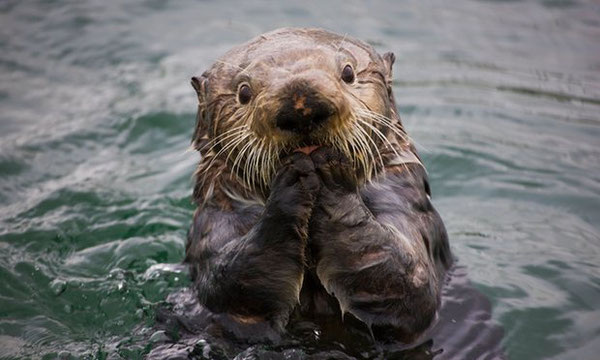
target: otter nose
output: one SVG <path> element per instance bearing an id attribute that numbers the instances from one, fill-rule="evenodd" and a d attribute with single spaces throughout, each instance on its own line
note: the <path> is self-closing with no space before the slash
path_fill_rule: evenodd
<path id="1" fill-rule="evenodd" d="M 334 112 L 332 105 L 326 100 L 309 84 L 304 81 L 295 81 L 284 89 L 281 106 L 276 116 L 276 125 L 279 129 L 305 134 L 309 133 L 327 121 L 327 120 Z"/>

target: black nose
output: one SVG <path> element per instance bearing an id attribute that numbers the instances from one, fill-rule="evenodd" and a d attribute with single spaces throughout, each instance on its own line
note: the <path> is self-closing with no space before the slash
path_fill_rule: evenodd
<path id="1" fill-rule="evenodd" d="M 281 129 L 298 133 L 309 133 L 327 121 L 333 115 L 334 110 L 331 104 L 327 101 L 312 87 L 308 83 L 301 81 L 296 81 L 288 86 L 284 91 L 282 104 L 276 116 L 276 126 Z"/>

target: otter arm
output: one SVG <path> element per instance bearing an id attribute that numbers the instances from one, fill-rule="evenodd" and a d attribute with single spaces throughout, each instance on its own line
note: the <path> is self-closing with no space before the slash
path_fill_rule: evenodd
<path id="1" fill-rule="evenodd" d="M 273 181 L 271 194 L 265 207 L 255 206 L 229 211 L 208 207 L 197 209 L 188 237 L 185 262 L 191 263 L 192 277 L 201 302 L 213 312 L 227 313 L 245 322 L 269 321 L 279 329 L 285 326 L 289 313 L 298 301 L 303 278 L 304 250 L 306 243 L 308 221 L 319 184 L 312 162 L 308 156 L 303 154 L 294 154 L 281 169 Z"/>
<path id="2" fill-rule="evenodd" d="M 359 191 L 351 176 L 351 170 L 345 161 L 326 151 L 316 151 L 312 156 L 322 184 L 310 226 L 310 247 L 316 262 L 316 272 L 325 289 L 338 299 L 342 312 L 349 312 L 368 325 L 372 325 L 375 332 L 392 330 L 393 335 L 409 342 L 426 330 L 433 321 L 439 302 L 440 287 L 445 269 L 451 264 L 445 229 L 439 216 L 430 204 L 426 190 L 426 174 L 420 164 L 406 164 L 402 167 L 391 168 Z"/>

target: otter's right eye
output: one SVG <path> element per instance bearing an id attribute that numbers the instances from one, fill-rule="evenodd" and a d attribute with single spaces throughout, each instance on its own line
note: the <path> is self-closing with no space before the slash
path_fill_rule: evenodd
<path id="1" fill-rule="evenodd" d="M 347 65 L 343 68 L 341 76 L 343 81 L 347 83 L 351 83 L 354 81 L 355 77 L 354 71 L 351 65 Z"/>
<path id="2" fill-rule="evenodd" d="M 252 96 L 252 92 L 250 88 L 247 84 L 244 84 L 239 88 L 238 93 L 238 98 L 240 103 L 242 104 L 246 104 L 251 100 Z"/>

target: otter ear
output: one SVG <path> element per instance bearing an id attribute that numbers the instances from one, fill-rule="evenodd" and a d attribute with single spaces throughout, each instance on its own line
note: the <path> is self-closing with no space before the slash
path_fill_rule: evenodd
<path id="1" fill-rule="evenodd" d="M 192 86 L 195 90 L 199 98 L 202 96 L 203 98 L 206 93 L 206 86 L 208 82 L 208 78 L 204 75 L 202 75 L 198 77 L 195 76 L 191 78 L 191 84 Z"/>
<path id="2" fill-rule="evenodd" d="M 393 65 L 395 61 L 395 56 L 392 52 L 388 52 L 383 55 L 383 59 L 386 75 L 385 73 L 386 81 L 386 86 L 389 99 L 392 106 L 392 112 L 395 118 L 397 118 L 399 122 L 400 120 L 399 116 L 396 113 L 396 104 L 393 93 L 392 88 L 392 73 Z"/>
<path id="3" fill-rule="evenodd" d="M 386 74 L 385 74 L 388 79 L 388 81 L 391 81 L 392 77 L 392 71 L 393 65 L 395 61 L 395 55 L 391 52 L 387 52 L 383 55 L 384 67 L 385 65 Z"/>
<path id="4" fill-rule="evenodd" d="M 195 128 L 192 140 L 192 144 L 196 150 L 200 150 L 206 142 L 208 137 L 208 130 L 209 124 L 207 104 L 207 93 L 208 79 L 204 74 L 198 77 L 195 76 L 191 78 L 191 85 L 195 90 L 199 101 Z"/>

